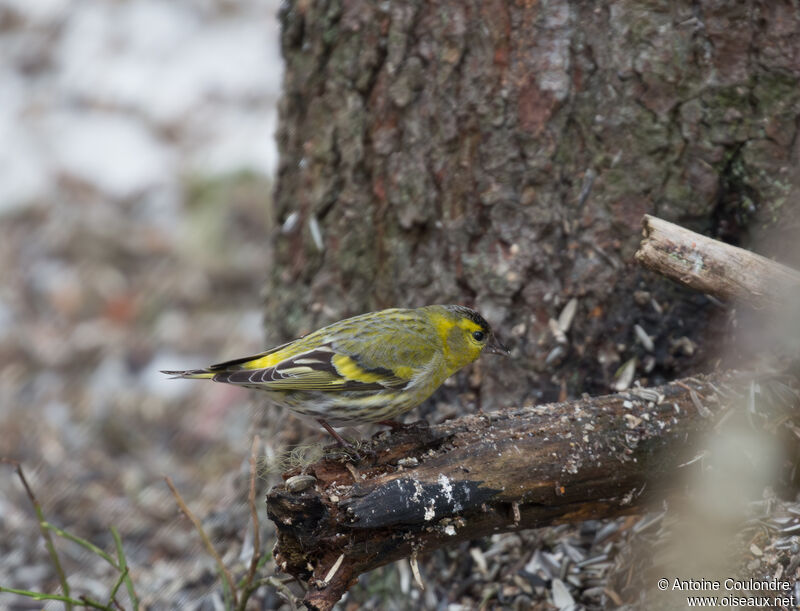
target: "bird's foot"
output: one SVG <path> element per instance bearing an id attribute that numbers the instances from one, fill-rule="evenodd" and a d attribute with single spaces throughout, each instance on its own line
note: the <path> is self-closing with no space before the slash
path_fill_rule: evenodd
<path id="1" fill-rule="evenodd" d="M 354 444 L 349 442 L 345 439 L 330 425 L 322 419 L 317 419 L 318 423 L 335 439 L 340 449 L 325 453 L 328 458 L 341 458 L 346 457 L 358 462 L 366 458 L 375 458 L 375 453 L 367 442 L 358 441 Z"/>

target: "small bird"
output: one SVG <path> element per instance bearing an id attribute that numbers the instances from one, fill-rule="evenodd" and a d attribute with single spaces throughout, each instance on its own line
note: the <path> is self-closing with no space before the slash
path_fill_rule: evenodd
<path id="1" fill-rule="evenodd" d="M 207 379 L 266 391 L 276 403 L 300 414 L 313 417 L 343 446 L 351 447 L 331 426 L 338 425 L 376 422 L 394 427 L 399 426 L 393 419 L 421 404 L 450 376 L 479 357 L 482 352 L 507 355 L 508 351 L 497 339 L 485 319 L 473 309 L 457 305 L 432 305 L 413 309 L 388 309 L 364 314 L 336 322 L 304 336 L 261 353 L 216 364 L 204 369 L 161 372 L 178 378 Z"/>

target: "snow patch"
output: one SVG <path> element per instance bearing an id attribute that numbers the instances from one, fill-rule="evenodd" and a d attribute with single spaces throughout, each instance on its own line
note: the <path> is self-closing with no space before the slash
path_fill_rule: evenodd
<path id="1" fill-rule="evenodd" d="M 44 128 L 50 143 L 53 162 L 60 173 L 84 182 L 113 197 L 127 198 L 142 194 L 150 189 L 167 185 L 176 179 L 173 156 L 167 147 L 153 136 L 146 125 L 134 118 L 112 113 L 97 112 L 91 113 L 59 112 L 47 121 Z"/>

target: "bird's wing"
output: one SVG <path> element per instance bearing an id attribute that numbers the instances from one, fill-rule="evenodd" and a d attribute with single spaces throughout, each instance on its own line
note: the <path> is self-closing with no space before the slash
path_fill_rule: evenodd
<path id="1" fill-rule="evenodd" d="M 431 340 L 430 331 L 423 321 L 403 320 L 403 324 L 388 324 L 381 321 L 370 321 L 361 327 L 361 333 L 354 334 L 348 330 L 326 334 L 324 341 L 297 353 L 297 344 L 291 344 L 283 350 L 271 351 L 271 355 L 258 362 L 269 362 L 269 366 L 254 368 L 250 365 L 235 362 L 214 367 L 216 381 L 253 386 L 276 391 L 300 391 L 309 390 L 336 391 L 400 389 L 406 386 L 419 375 L 429 373 L 438 353 L 436 343 Z M 284 355 L 279 362 L 273 362 Z"/>
<path id="2" fill-rule="evenodd" d="M 357 338 L 351 339 L 343 339 L 336 343 L 337 349 L 353 358 L 358 365 L 368 371 L 381 370 L 390 371 L 393 377 L 407 383 L 419 375 L 430 370 L 432 364 L 440 351 L 434 342 L 438 337 L 431 337 L 431 332 L 422 321 L 410 320 L 401 325 L 388 325 L 377 333 L 381 341 L 362 341 Z"/>
<path id="3" fill-rule="evenodd" d="M 358 358 L 338 351 L 327 345 L 290 357 L 271 367 L 256 369 L 239 369 L 217 372 L 214 376 L 214 380 L 228 383 L 260 387 L 268 390 L 283 391 L 312 391 L 379 390 L 402 387 L 409 381 L 397 376 L 391 369 L 380 367 L 369 367 L 359 362 Z"/>

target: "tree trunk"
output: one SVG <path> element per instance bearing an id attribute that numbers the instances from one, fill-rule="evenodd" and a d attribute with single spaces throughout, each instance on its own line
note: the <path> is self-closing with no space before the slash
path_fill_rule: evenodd
<path id="1" fill-rule="evenodd" d="M 270 340 L 281 341 L 345 316 L 384 307 L 454 302 L 476 305 L 514 350 L 512 363 L 481 362 L 477 375 L 462 374 L 442 396 L 455 405 L 490 408 L 607 392 L 620 365 L 636 357 L 637 375 L 651 385 L 697 369 L 711 354 L 702 338 L 713 316 L 707 300 L 632 266 L 642 213 L 651 213 L 727 240 L 753 242 L 780 223 L 780 232 L 764 248 L 773 255 L 784 235 L 796 235 L 796 208 L 786 206 L 796 154 L 800 93 L 800 15 L 789 1 L 723 3 L 706 0 L 509 2 L 400 0 L 382 3 L 360 0 L 305 2 L 286 2 L 281 16 L 286 73 L 278 137 L 281 159 L 273 214 L 276 222 L 265 321 Z M 571 299 L 577 305 L 564 338 L 550 329 Z M 651 347 L 635 341 L 635 324 L 653 339 Z"/>

